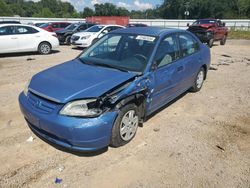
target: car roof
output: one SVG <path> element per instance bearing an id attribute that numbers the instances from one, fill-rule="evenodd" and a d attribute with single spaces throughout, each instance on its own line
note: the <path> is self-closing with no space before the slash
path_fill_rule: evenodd
<path id="1" fill-rule="evenodd" d="M 12 23 L 8 23 L 10 24 L 2 24 L 0 25 L 1 27 L 4 26 L 23 26 L 34 27 L 32 25 L 22 24 Z"/>
<path id="2" fill-rule="evenodd" d="M 154 27 L 150 26 L 148 27 L 131 27 L 123 29 L 115 30 L 111 33 L 120 33 L 133 34 L 146 35 L 155 36 L 159 36 L 167 34 L 174 33 L 182 31 L 182 32 L 186 30 L 175 29 L 173 28 L 168 28 Z"/>

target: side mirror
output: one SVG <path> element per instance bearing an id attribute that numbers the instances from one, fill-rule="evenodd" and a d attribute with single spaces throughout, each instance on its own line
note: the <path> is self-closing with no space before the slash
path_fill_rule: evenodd
<path id="1" fill-rule="evenodd" d="M 189 25 L 191 24 L 187 23 L 187 27 L 191 26 Z"/>
<path id="2" fill-rule="evenodd" d="M 224 28 L 226 25 L 226 23 L 224 21 L 222 25 L 223 25 Z"/>
<path id="3" fill-rule="evenodd" d="M 102 32 L 103 34 L 107 34 L 109 32 L 107 30 L 103 30 Z"/>

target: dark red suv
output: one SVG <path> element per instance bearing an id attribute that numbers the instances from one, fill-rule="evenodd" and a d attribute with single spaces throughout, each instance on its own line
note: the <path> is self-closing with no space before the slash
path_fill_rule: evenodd
<path id="1" fill-rule="evenodd" d="M 46 23 L 40 26 L 39 27 L 50 32 L 53 32 L 64 29 L 65 28 L 72 23 L 64 22 L 49 22 L 51 23 Z"/>

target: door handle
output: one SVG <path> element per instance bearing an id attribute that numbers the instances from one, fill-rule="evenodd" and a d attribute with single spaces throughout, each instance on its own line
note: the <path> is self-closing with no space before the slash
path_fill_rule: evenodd
<path id="1" fill-rule="evenodd" d="M 177 68 L 177 72 L 181 72 L 184 68 L 185 67 L 181 66 Z"/>
<path id="2" fill-rule="evenodd" d="M 17 37 L 13 37 L 10 39 L 17 39 Z"/>

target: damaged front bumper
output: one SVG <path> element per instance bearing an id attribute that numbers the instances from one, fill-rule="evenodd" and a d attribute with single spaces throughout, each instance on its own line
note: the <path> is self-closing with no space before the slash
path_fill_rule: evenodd
<path id="1" fill-rule="evenodd" d="M 60 115 L 58 113 L 62 105 L 54 105 L 54 107 L 45 100 L 37 96 L 39 103 L 33 104 L 30 103 L 24 93 L 21 93 L 19 97 L 19 102 L 21 110 L 31 130 L 37 135 L 46 141 L 62 147 L 67 148 L 71 150 L 82 151 L 93 151 L 101 149 L 109 145 L 112 127 L 117 115 L 117 111 L 112 111 L 106 112 L 99 116 L 94 118 L 84 118 L 72 117 Z M 38 108 L 39 104 L 47 107 L 53 109 L 50 113 L 42 109 Z"/>

